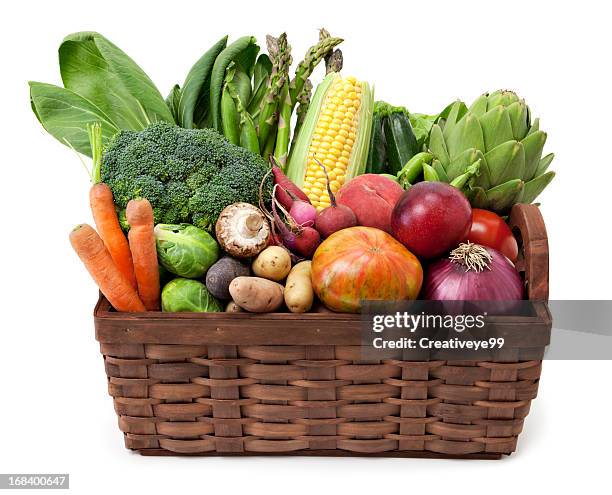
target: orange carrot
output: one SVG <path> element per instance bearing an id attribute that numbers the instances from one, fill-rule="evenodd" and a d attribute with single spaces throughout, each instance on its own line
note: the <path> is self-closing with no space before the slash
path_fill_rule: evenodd
<path id="1" fill-rule="evenodd" d="M 85 223 L 75 227 L 71 232 L 69 238 L 73 248 L 80 258 L 103 294 L 117 311 L 132 312 L 144 312 L 145 308 L 136 291 L 114 263 L 102 240 L 93 228 Z"/>
<path id="2" fill-rule="evenodd" d="M 155 239 L 154 234 L 154 219 L 152 206 L 146 198 L 128 201 L 126 212 L 126 217 L 130 227 L 128 238 L 140 297 L 146 308 L 151 311 L 159 310 L 160 304 L 160 289 L 159 272 Z"/>
<path id="3" fill-rule="evenodd" d="M 97 183 L 91 187 L 89 195 L 91 208 L 97 230 L 118 269 L 132 285 L 137 290 L 137 284 L 131 254 L 128 241 L 120 226 L 114 204 L 113 195 L 109 186 L 103 183 Z"/>

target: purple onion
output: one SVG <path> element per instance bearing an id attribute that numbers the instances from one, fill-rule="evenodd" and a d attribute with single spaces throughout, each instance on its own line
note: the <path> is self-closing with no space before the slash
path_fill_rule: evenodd
<path id="1" fill-rule="evenodd" d="M 522 279 L 515 267 L 503 254 L 492 248 L 470 243 L 462 244 L 452 251 L 450 257 L 439 259 L 430 265 L 425 278 L 423 292 L 423 298 L 429 300 L 475 301 L 480 300 L 510 301 L 523 299 L 524 288 Z"/>

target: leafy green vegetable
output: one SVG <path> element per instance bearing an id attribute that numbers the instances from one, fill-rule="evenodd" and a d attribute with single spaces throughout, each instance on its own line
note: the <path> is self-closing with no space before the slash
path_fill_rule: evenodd
<path id="1" fill-rule="evenodd" d="M 102 123 L 104 144 L 108 143 L 112 137 L 119 129 L 111 118 L 95 105 L 72 91 L 54 85 L 36 82 L 30 82 L 30 95 L 32 110 L 47 132 L 64 144 L 87 156 L 91 156 L 91 151 L 87 129 L 87 126 L 98 122 Z"/>
<path id="2" fill-rule="evenodd" d="M 166 103 L 175 121 L 178 122 L 179 118 L 179 106 L 181 95 L 181 89 L 179 85 L 175 84 L 170 92 L 166 98 Z"/>
<path id="3" fill-rule="evenodd" d="M 211 265 L 215 263 L 219 256 L 219 246 L 210 234 L 192 225 L 186 224 L 175 225 L 171 224 L 157 224 L 154 229 L 158 256 L 160 262 L 166 269 L 175 274 L 187 278 L 198 278 L 203 276 Z"/>
<path id="4" fill-rule="evenodd" d="M 107 39 L 95 32 L 81 32 L 66 36 L 59 48 L 60 71 L 65 88 L 37 82 L 30 82 L 30 96 L 32 109 L 44 128 L 59 141 L 88 156 L 90 152 L 87 134 L 87 125 L 99 122 L 103 125 L 103 141 L 105 145 L 116 132 L 122 129 L 140 130 L 152 123 L 160 121 L 175 122 L 172 112 L 151 80 L 133 60 Z"/>
<path id="5" fill-rule="evenodd" d="M 75 92 L 96 105 L 107 114 L 111 116 L 118 127 L 122 129 L 141 129 L 152 123 L 159 121 L 173 122 L 174 120 L 160 93 L 151 80 L 135 62 L 116 46 L 98 33 L 90 32 L 81 32 L 67 36 L 60 45 L 59 52 L 60 71 L 65 88 Z"/>
<path id="6" fill-rule="evenodd" d="M 170 224 L 191 223 L 203 229 L 209 229 L 213 227 L 219 214 L 227 205 L 237 202 L 258 203 L 260 184 L 269 168 L 262 158 L 238 146 L 233 145 L 212 129 L 183 129 L 168 123 L 156 123 L 139 132 L 131 131 L 120 131 L 108 146 L 103 156 L 102 180 L 112 188 L 115 203 L 123 210 L 131 198 L 142 197 L 148 199 L 153 206 L 156 223 L 166 223 Z M 264 190 L 269 195 L 272 181 L 268 175 Z"/>
<path id="7" fill-rule="evenodd" d="M 226 47 L 228 37 L 225 36 L 209 49 L 193 66 L 189 72 L 184 82 L 180 102 L 177 123 L 182 127 L 188 128 L 199 127 L 210 127 L 204 123 L 209 116 L 210 94 L 210 89 L 212 70 L 215 61 L 219 55 Z"/>
<path id="8" fill-rule="evenodd" d="M 204 284 L 195 280 L 181 278 L 177 278 L 166 284 L 161 293 L 162 306 L 162 310 L 166 312 L 221 312 L 222 308 L 221 303 L 209 293 Z"/>

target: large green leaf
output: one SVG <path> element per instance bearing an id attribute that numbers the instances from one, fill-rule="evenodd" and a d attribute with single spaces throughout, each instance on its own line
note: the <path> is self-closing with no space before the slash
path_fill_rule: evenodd
<path id="1" fill-rule="evenodd" d="M 98 107 L 81 96 L 67 89 L 49 84 L 34 82 L 30 82 L 30 98 L 33 111 L 47 132 L 64 144 L 68 145 L 87 156 L 91 156 L 91 150 L 86 125 L 101 122 L 103 135 L 103 144 L 106 144 L 119 129 L 115 122 Z"/>
<path id="2" fill-rule="evenodd" d="M 251 36 L 245 36 L 237 40 L 225 48 L 216 59 L 212 71 L 210 87 L 210 112 L 212 119 L 212 125 L 217 131 L 222 132 L 222 128 L 220 108 L 221 96 L 226 69 L 231 62 L 235 62 L 241 70 L 249 75 L 253 75 L 253 69 L 259 48 L 255 37 Z"/>
<path id="3" fill-rule="evenodd" d="M 225 36 L 216 43 L 193 65 L 188 74 L 183 85 L 181 97 L 179 105 L 179 118 L 177 122 L 181 127 L 190 128 L 204 126 L 204 123 L 209 113 L 210 97 L 210 89 L 212 69 L 219 54 L 226 48 L 228 36 Z"/>
<path id="4" fill-rule="evenodd" d="M 60 45 L 59 52 L 60 71 L 65 88 L 70 90 L 94 104 L 114 121 L 119 128 L 139 130 L 154 122 L 161 121 L 175 121 L 163 98 L 151 80 L 139 66 L 119 48 L 98 33 L 92 32 L 80 32 L 67 36 Z"/>
<path id="5" fill-rule="evenodd" d="M 179 85 L 175 84 L 170 92 L 166 98 L 166 103 L 172 115 L 176 122 L 178 122 L 179 110 L 179 104 L 181 96 L 181 90 Z"/>

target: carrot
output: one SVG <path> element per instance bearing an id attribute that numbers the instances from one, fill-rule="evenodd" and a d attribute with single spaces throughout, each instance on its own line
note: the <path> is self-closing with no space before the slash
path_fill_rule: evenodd
<path id="1" fill-rule="evenodd" d="M 103 183 L 97 183 L 92 186 L 89 193 L 90 203 L 91 208 L 97 230 L 118 269 L 123 273 L 126 278 L 136 290 L 137 285 L 130 248 L 127 239 L 120 226 L 115 208 L 112 191 L 109 186 Z"/>
<path id="2" fill-rule="evenodd" d="M 73 248 L 80 258 L 103 294 L 117 311 L 134 312 L 144 312 L 145 308 L 136 291 L 114 263 L 102 240 L 93 228 L 85 223 L 75 227 L 71 232 L 69 238 Z"/>
<path id="3" fill-rule="evenodd" d="M 159 272 L 155 239 L 154 234 L 154 219 L 152 206 L 147 199 L 137 199 L 128 201 L 126 212 L 126 218 L 131 227 L 128 234 L 129 246 L 131 251 L 138 288 L 139 295 L 147 310 L 158 310 L 160 305 L 160 291 Z"/>

